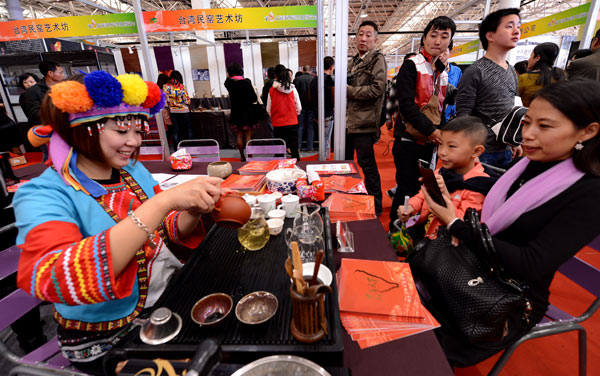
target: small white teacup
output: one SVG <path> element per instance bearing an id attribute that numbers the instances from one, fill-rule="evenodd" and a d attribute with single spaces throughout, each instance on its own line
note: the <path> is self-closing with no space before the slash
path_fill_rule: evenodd
<path id="1" fill-rule="evenodd" d="M 270 218 L 272 219 L 267 220 L 267 222 L 269 229 L 269 233 L 274 236 L 279 234 L 282 231 L 284 222 L 283 219 L 274 218 Z"/>
<path id="2" fill-rule="evenodd" d="M 243 198 L 250 206 L 257 204 L 257 199 L 255 195 L 245 194 L 244 193 Z"/>
<path id="3" fill-rule="evenodd" d="M 286 212 L 284 210 L 280 209 L 275 209 L 268 212 L 268 217 L 272 219 L 279 219 L 284 220 L 286 216 Z"/>
<path id="4" fill-rule="evenodd" d="M 296 195 L 289 194 L 284 196 L 281 199 L 282 204 L 277 207 L 279 209 L 283 209 L 286 213 L 286 217 L 288 218 L 292 218 L 296 215 L 299 204 L 299 197 Z"/>
<path id="5" fill-rule="evenodd" d="M 272 210 L 276 209 L 275 204 L 276 200 L 274 196 L 268 195 L 262 195 L 258 197 L 258 205 L 265 211 L 263 212 L 268 214 L 271 210 Z"/>

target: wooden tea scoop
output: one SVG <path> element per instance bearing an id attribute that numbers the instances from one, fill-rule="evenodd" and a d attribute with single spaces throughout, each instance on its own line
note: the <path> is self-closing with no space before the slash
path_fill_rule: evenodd
<path id="1" fill-rule="evenodd" d="M 312 279 L 311 280 L 309 285 L 311 286 L 315 284 L 316 284 L 319 270 L 322 261 L 324 256 L 324 252 L 321 248 L 317 253 L 316 255 L 315 262 Z"/>
<path id="2" fill-rule="evenodd" d="M 293 279 L 293 268 L 291 259 L 288 257 L 285 262 L 285 269 L 290 278 Z"/>
<path id="3" fill-rule="evenodd" d="M 293 272 L 295 282 L 298 293 L 304 296 L 305 294 L 305 290 L 304 286 L 305 282 L 303 279 L 303 269 L 301 257 L 299 247 L 297 241 L 292 241 L 290 244 L 292 251 L 292 260 L 294 269 Z"/>

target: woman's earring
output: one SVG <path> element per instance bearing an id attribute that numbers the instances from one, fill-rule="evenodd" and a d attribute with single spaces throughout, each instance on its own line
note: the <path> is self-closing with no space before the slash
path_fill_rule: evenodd
<path id="1" fill-rule="evenodd" d="M 574 149 L 578 151 L 579 151 L 583 150 L 584 146 L 581 141 L 579 141 L 575 144 Z"/>

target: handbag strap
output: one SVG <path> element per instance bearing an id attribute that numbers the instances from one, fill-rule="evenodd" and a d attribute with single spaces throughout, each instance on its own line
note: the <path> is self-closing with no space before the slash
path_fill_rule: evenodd
<path id="1" fill-rule="evenodd" d="M 490 268 L 490 273 L 496 273 L 500 276 L 502 276 L 504 272 L 503 268 L 500 262 L 489 230 L 486 225 L 481 223 L 478 212 L 473 208 L 468 208 L 465 213 L 464 220 L 471 230 L 474 242 L 474 250 L 480 260 L 485 266 Z"/>
<path id="2" fill-rule="evenodd" d="M 439 96 L 439 92 L 441 83 L 441 78 L 442 72 L 439 72 L 435 78 L 434 90 L 433 95 L 438 96 Z M 435 73 L 434 74 L 435 76 Z"/>

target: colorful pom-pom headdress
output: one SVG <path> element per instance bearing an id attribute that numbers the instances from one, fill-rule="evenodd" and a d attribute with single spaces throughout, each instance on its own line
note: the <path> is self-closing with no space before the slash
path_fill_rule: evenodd
<path id="1" fill-rule="evenodd" d="M 166 97 L 155 83 L 145 81 L 136 74 L 124 74 L 114 77 L 105 71 L 97 71 L 86 75 L 83 84 L 75 81 L 64 81 L 52 86 L 49 93 L 53 103 L 58 109 L 69 114 L 69 122 L 72 127 L 106 118 L 122 117 L 130 115 L 140 115 L 148 118 L 163 108 Z"/>
<path id="2" fill-rule="evenodd" d="M 165 104 L 166 96 L 155 83 L 145 81 L 136 74 L 125 74 L 114 77 L 105 71 L 97 71 L 85 75 L 83 83 L 75 81 L 63 81 L 52 86 L 48 94 L 56 108 L 68 114 L 69 123 L 72 128 L 88 122 L 88 133 L 92 134 L 90 124 L 96 123 L 100 135 L 104 130 L 103 118 L 117 118 L 116 122 L 119 128 L 127 129 L 132 125 L 132 120 L 122 121 L 123 117 L 138 116 L 146 119 L 162 110 Z M 32 127 L 28 133 L 28 138 L 35 147 L 50 141 L 49 150 L 51 161 L 65 183 L 72 186 L 76 190 L 80 190 L 95 197 L 106 193 L 106 189 L 83 174 L 77 167 L 77 152 L 61 138 L 58 132 L 53 132 L 50 125 Z M 142 129 L 142 119 L 134 118 L 133 123 L 137 129 Z M 148 133 L 148 122 L 144 121 L 144 129 Z"/>

